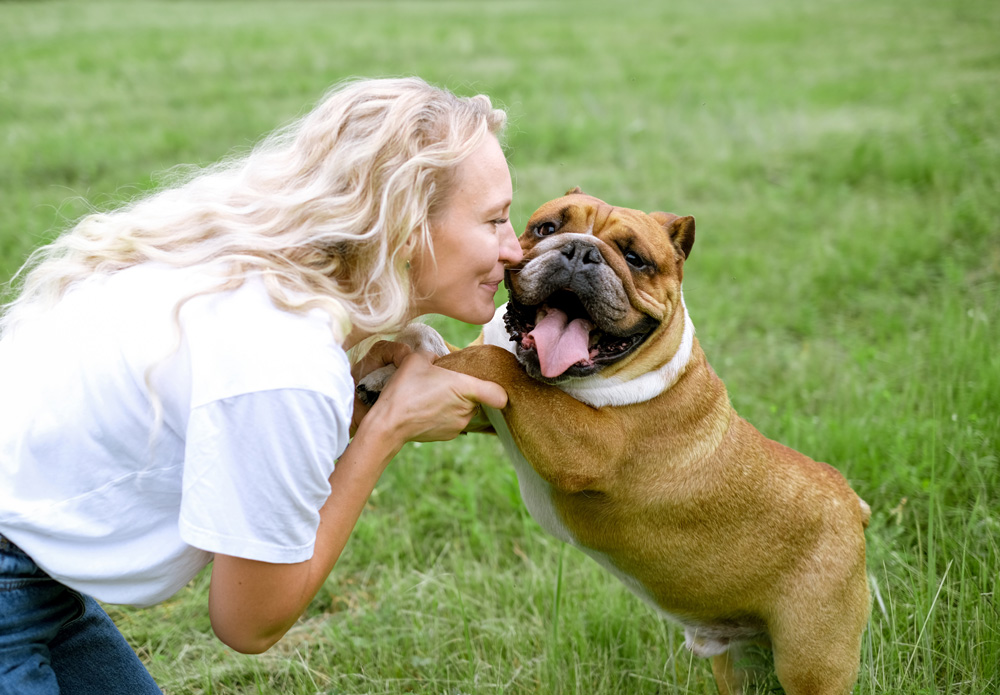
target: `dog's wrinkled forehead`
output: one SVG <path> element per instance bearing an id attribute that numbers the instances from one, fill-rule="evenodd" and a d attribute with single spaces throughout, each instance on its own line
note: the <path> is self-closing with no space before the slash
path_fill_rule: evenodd
<path id="1" fill-rule="evenodd" d="M 626 208 L 613 206 L 595 197 L 584 194 L 572 194 L 546 203 L 536 211 L 529 222 L 529 231 L 541 224 L 553 224 L 552 232 L 567 232 L 600 235 L 614 232 L 616 227 L 638 226 L 642 227 L 655 226 L 656 223 L 643 212 Z"/>
<path id="2" fill-rule="evenodd" d="M 674 246 L 660 221 L 645 212 L 628 208 L 613 206 L 598 198 L 579 192 L 571 192 L 565 196 L 545 203 L 532 215 L 521 238 L 521 245 L 528 259 L 532 252 L 541 253 L 561 244 L 562 235 L 568 234 L 592 236 L 604 243 L 602 247 L 610 252 L 619 253 L 629 250 L 640 252 L 649 260 L 658 264 L 674 258 Z"/>

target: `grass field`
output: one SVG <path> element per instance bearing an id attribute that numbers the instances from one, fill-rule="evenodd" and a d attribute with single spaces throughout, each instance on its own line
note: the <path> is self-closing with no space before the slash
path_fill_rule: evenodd
<path id="1" fill-rule="evenodd" d="M 507 144 L 515 177 L 515 229 L 542 202 L 575 185 L 616 204 L 696 215 L 699 233 L 685 276 L 685 299 L 709 359 L 727 384 L 737 410 L 766 434 L 839 468 L 875 510 L 867 536 L 874 609 L 863 647 L 859 693 L 1000 693 L 1000 117 L 1000 6 L 994 0 L 923 0 L 558 2 L 409 0 L 397 2 L 0 2 L 0 282 L 9 279 L 27 253 L 88 209 L 113 205 L 148 188 L 175 163 L 210 163 L 306 110 L 333 83 L 347 76 L 417 74 L 462 93 L 487 92 L 511 112 Z M 231 653 L 210 635 L 205 575 L 174 598 L 152 609 L 111 611 L 167 694 L 459 693 L 715 693 L 708 664 L 684 651 L 681 631 L 663 622 L 590 560 L 543 534 L 520 503 L 515 476 L 492 438 L 469 436 L 450 443 L 407 447 L 382 479 L 341 561 L 303 620 L 271 652 L 255 658 Z M 453 342 L 471 338 L 475 329 L 441 322 Z"/>

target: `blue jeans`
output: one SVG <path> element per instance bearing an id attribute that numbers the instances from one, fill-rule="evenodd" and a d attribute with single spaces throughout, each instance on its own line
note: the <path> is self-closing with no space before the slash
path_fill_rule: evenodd
<path id="1" fill-rule="evenodd" d="M 110 618 L 94 599 L 83 595 L 57 582 L 39 569 L 32 559 L 6 538 L 0 535 L 0 695 L 132 695 L 161 694 L 160 690 Z"/>

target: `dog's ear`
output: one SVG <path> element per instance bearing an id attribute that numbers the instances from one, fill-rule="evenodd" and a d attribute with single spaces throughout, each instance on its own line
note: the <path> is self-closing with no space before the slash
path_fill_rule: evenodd
<path id="1" fill-rule="evenodd" d="M 575 186 L 564 194 L 565 195 L 581 194 L 586 195 L 579 186 Z"/>
<path id="2" fill-rule="evenodd" d="M 683 255 L 685 259 L 688 259 L 695 240 L 695 219 L 691 216 L 680 217 L 672 213 L 662 212 L 654 212 L 649 215 L 660 224 L 666 230 L 674 244 Z"/>

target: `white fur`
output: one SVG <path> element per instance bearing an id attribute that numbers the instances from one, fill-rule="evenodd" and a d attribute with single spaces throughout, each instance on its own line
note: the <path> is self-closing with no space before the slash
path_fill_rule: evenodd
<path id="1" fill-rule="evenodd" d="M 717 639 L 703 636 L 700 632 L 699 628 L 685 625 L 684 636 L 685 634 L 685 647 L 698 656 L 704 658 L 713 657 L 724 653 L 730 648 L 730 641 L 723 639 Z"/>
<path id="2" fill-rule="evenodd" d="M 406 343 L 416 350 L 430 352 L 437 356 L 444 356 L 450 352 L 446 343 L 442 337 L 434 328 L 422 323 L 415 322 L 410 324 L 396 337 L 397 341 Z"/>

